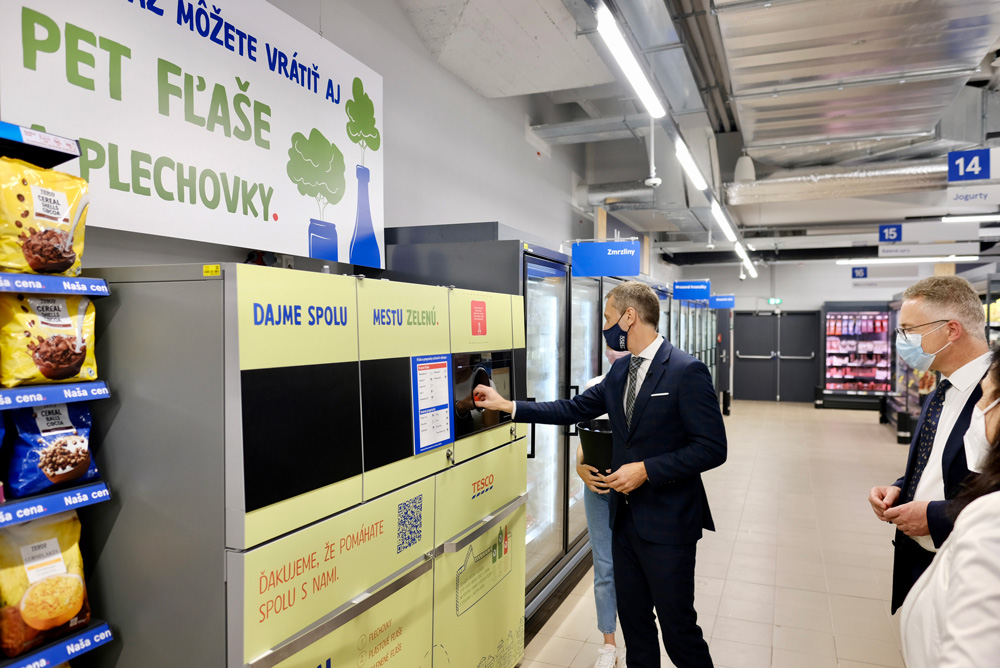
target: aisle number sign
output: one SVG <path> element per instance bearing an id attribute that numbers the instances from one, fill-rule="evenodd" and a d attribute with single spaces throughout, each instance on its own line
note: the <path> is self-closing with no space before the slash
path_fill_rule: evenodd
<path id="1" fill-rule="evenodd" d="M 884 224 L 879 226 L 879 243 L 899 243 L 902 239 L 902 224 Z"/>
<path id="2" fill-rule="evenodd" d="M 852 270 L 852 279 L 864 279 L 868 278 L 868 267 L 853 267 Z"/>
<path id="3" fill-rule="evenodd" d="M 998 149 L 980 149 L 978 150 L 950 152 L 948 158 L 948 182 L 980 180 L 991 180 L 991 158 Z"/>

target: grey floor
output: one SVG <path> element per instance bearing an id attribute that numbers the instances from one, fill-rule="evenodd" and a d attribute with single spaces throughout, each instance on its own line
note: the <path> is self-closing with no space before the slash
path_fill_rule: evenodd
<path id="1" fill-rule="evenodd" d="M 872 485 L 890 483 L 903 473 L 908 448 L 896 444 L 894 433 L 872 412 L 815 409 L 812 405 L 736 402 L 726 422 L 730 446 L 728 463 L 704 476 L 718 529 L 699 542 L 695 604 L 716 665 L 721 668 L 841 668 L 902 667 L 897 619 L 889 616 L 892 529 L 875 518 L 866 499 Z M 584 576 L 528 644 L 522 668 L 590 668 L 603 641 L 596 624 L 591 572 Z M 673 666 L 663 654 L 663 667 Z"/>

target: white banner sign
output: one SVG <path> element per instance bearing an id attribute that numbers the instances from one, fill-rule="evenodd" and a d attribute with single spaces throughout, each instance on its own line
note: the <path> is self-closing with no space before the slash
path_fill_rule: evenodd
<path id="1" fill-rule="evenodd" d="M 949 187 L 947 191 L 947 201 L 950 207 L 994 205 L 1000 204 L 1000 185 L 996 184 L 987 184 L 975 186 Z"/>
<path id="2" fill-rule="evenodd" d="M 264 0 L 86 0 L 0 0 L 0 119 L 80 140 L 81 158 L 59 168 L 86 177 L 92 188 L 88 225 L 336 260 L 375 267 L 384 266 L 383 238 L 382 77 Z"/>
<path id="3" fill-rule="evenodd" d="M 977 242 L 963 242 L 961 243 L 935 243 L 913 244 L 895 244 L 879 245 L 879 257 L 915 257 L 961 255 L 979 255 L 981 245 Z"/>

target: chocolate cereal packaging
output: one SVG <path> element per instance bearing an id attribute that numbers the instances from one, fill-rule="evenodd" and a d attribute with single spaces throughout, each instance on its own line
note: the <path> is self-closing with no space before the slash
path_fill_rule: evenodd
<path id="1" fill-rule="evenodd" d="M 59 484 L 86 482 L 98 478 L 99 474 L 90 449 L 91 416 L 87 403 L 72 403 L 22 408 L 13 411 L 12 450 L 7 487 L 8 493 L 15 498 L 42 493 Z"/>
<path id="2" fill-rule="evenodd" d="M 84 244 L 86 215 L 89 201 L 86 180 L 67 174 L 37 167 L 19 160 L 0 157 L 0 270 L 12 272 L 75 276 L 79 275 Z"/>
<path id="3" fill-rule="evenodd" d="M 0 295 L 0 385 L 7 388 L 23 385 L 89 381 L 98 379 L 94 355 L 94 306 L 88 297 L 11 294 Z"/>

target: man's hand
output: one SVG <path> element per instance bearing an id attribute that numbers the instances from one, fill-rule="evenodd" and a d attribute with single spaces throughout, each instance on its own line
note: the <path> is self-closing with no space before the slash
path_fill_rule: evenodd
<path id="1" fill-rule="evenodd" d="M 895 508 L 890 508 L 884 512 L 886 520 L 892 522 L 905 534 L 912 537 L 929 535 L 929 529 L 927 521 L 927 512 L 928 502 L 920 502 L 914 501 Z"/>
<path id="2" fill-rule="evenodd" d="M 891 508 L 901 493 L 901 488 L 894 486 L 873 487 L 869 496 L 869 501 L 878 519 L 882 521 L 890 521 L 885 515 L 885 511 Z"/>
<path id="3" fill-rule="evenodd" d="M 619 492 L 627 494 L 633 491 L 649 479 L 643 462 L 636 462 L 624 465 L 612 474 L 604 477 L 604 482 L 611 488 Z"/>
<path id="4" fill-rule="evenodd" d="M 513 402 L 505 399 L 493 388 L 488 385 L 477 385 L 473 391 L 473 397 L 477 407 L 489 410 L 497 410 L 509 413 L 513 413 Z"/>
<path id="5" fill-rule="evenodd" d="M 590 490 L 599 494 L 607 494 L 610 490 L 605 482 L 605 478 L 595 467 L 584 464 L 577 464 L 576 469 L 579 476 Z"/>

